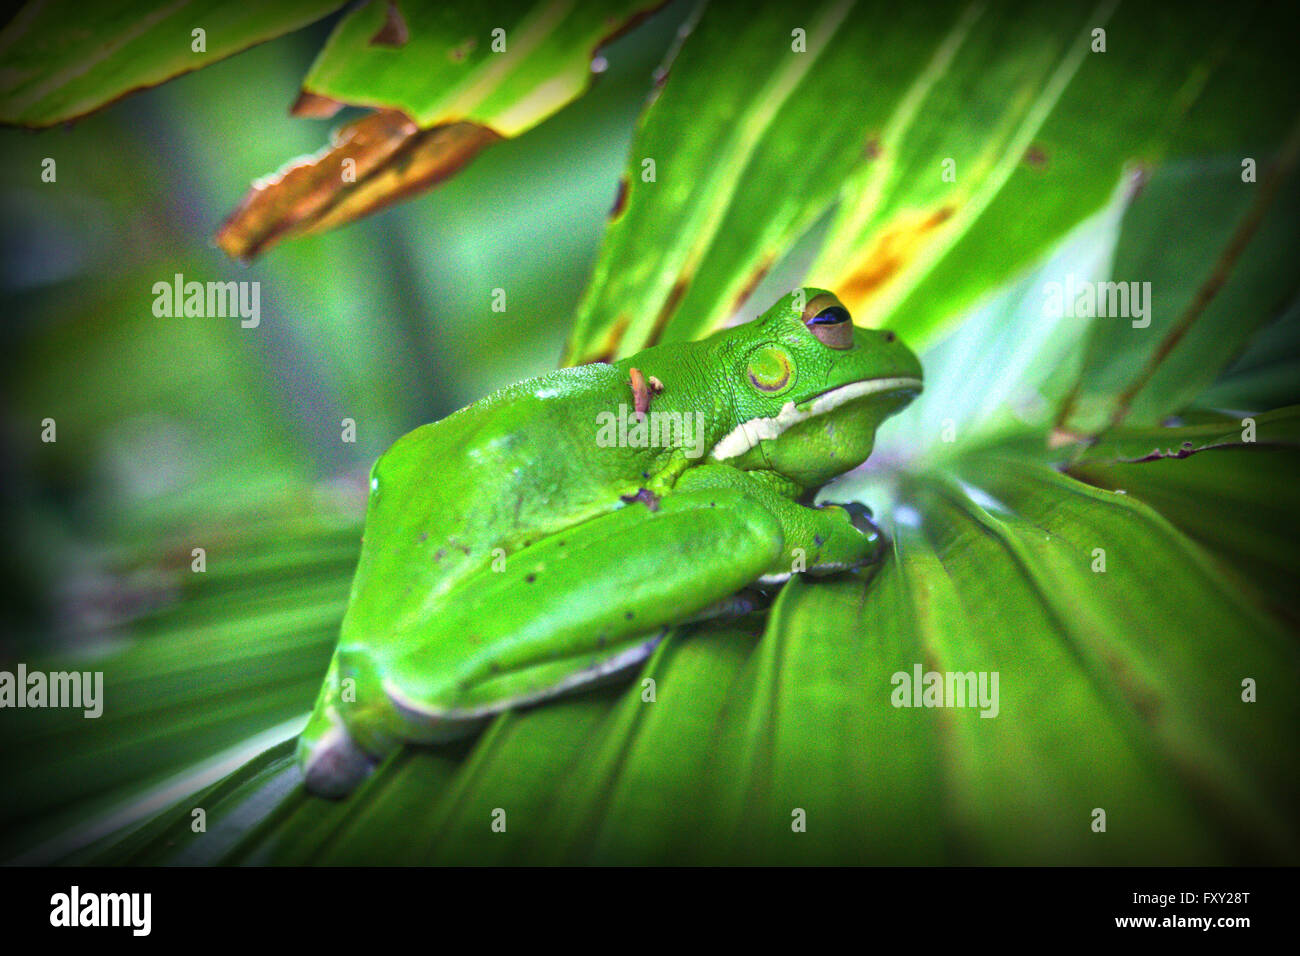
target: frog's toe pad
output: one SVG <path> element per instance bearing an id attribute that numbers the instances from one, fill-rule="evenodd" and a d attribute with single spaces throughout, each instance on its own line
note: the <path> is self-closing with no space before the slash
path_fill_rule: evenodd
<path id="1" fill-rule="evenodd" d="M 375 760 L 357 745 L 344 726 L 336 723 L 314 740 L 300 737 L 298 747 L 298 760 L 304 776 L 304 785 L 308 791 L 318 796 L 334 799 L 342 798 L 352 792 L 369 774 L 376 764 Z"/>
<path id="2" fill-rule="evenodd" d="M 854 527 L 861 533 L 874 536 L 880 532 L 873 520 L 873 514 L 870 508 L 859 502 L 853 501 L 843 502 L 827 503 L 840 508 L 847 512 Z"/>

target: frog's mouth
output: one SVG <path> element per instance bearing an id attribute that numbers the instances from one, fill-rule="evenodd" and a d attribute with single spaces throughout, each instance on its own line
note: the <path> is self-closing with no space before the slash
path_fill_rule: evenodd
<path id="1" fill-rule="evenodd" d="M 794 407 L 805 415 L 801 420 L 829 412 L 851 401 L 865 396 L 897 392 L 910 392 L 917 395 L 924 388 L 921 378 L 906 376 L 864 380 L 853 382 L 827 390 Z"/>
<path id="2" fill-rule="evenodd" d="M 923 382 L 919 377 L 902 376 L 862 380 L 831 388 L 797 405 L 788 401 L 775 416 L 752 419 L 739 425 L 719 441 L 709 453 L 713 460 L 725 460 L 743 455 L 763 441 L 773 440 L 796 424 L 829 412 L 849 402 L 871 395 L 909 392 L 916 394 L 923 390 Z"/>

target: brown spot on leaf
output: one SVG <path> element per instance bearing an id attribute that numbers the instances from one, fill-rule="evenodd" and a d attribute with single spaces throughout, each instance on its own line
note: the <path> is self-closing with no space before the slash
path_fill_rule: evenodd
<path id="1" fill-rule="evenodd" d="M 733 301 L 732 312 L 738 311 L 751 296 L 757 287 L 769 272 L 774 261 L 772 253 L 767 253 L 754 271 L 750 274 L 740 292 Z"/>
<path id="2" fill-rule="evenodd" d="M 856 310 L 902 272 L 909 264 L 915 260 L 939 228 L 955 214 L 953 203 L 948 203 L 928 213 L 917 211 L 902 214 L 874 238 L 846 278 L 837 285 L 841 300 Z"/>
<path id="3" fill-rule="evenodd" d="M 615 319 L 606 334 L 602 344 L 593 357 L 582 360 L 582 364 L 594 362 L 607 364 L 617 352 L 618 347 L 630 323 L 630 317 L 625 314 L 619 314 Z"/>
<path id="4" fill-rule="evenodd" d="M 1046 169 L 1048 165 L 1048 155 L 1042 148 L 1036 145 L 1031 145 L 1026 151 L 1024 158 L 1025 163 L 1032 168 L 1037 169 Z"/>
<path id="5" fill-rule="evenodd" d="M 690 276 L 681 276 L 675 283 L 657 317 L 645 344 L 647 347 L 656 344 L 677 309 L 689 286 Z"/>
<path id="6" fill-rule="evenodd" d="M 628 178 L 625 174 L 619 182 L 617 195 L 609 213 L 608 217 L 611 222 L 617 220 L 625 210 L 626 206 L 629 188 L 629 182 Z"/>
<path id="7" fill-rule="evenodd" d="M 381 27 L 369 40 L 369 45 L 394 48 L 399 48 L 405 45 L 409 39 L 409 30 L 396 2 L 388 0 L 386 7 L 385 21 Z"/>
<path id="8" fill-rule="evenodd" d="M 1143 721 L 1151 725 L 1156 724 L 1160 717 L 1162 709 L 1162 703 L 1158 695 L 1131 671 L 1124 659 L 1103 650 L 1103 657 L 1123 695 L 1133 707 Z"/>
<path id="9" fill-rule="evenodd" d="M 864 157 L 869 160 L 873 160 L 879 158 L 883 150 L 877 137 L 872 137 L 866 143 L 864 147 Z"/>

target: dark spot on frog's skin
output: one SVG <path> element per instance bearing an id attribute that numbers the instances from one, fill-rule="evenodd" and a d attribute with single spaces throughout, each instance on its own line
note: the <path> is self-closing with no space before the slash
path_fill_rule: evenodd
<path id="1" fill-rule="evenodd" d="M 1025 163 L 1032 168 L 1041 169 L 1048 167 L 1048 155 L 1042 148 L 1036 145 L 1031 145 L 1026 151 L 1024 158 Z"/>
<path id="2" fill-rule="evenodd" d="M 458 548 L 467 556 L 471 555 L 471 551 L 469 547 L 465 545 L 458 545 Z"/>
<path id="3" fill-rule="evenodd" d="M 418 539 L 421 543 L 427 541 L 428 536 L 427 532 L 421 532 Z"/>
<path id="4" fill-rule="evenodd" d="M 536 579 L 536 574 L 528 574 L 525 579 L 527 583 L 534 583 Z"/>
<path id="5" fill-rule="evenodd" d="M 814 535 L 814 545 L 817 547 L 821 547 L 824 542 L 823 536 L 819 535 Z"/>
<path id="6" fill-rule="evenodd" d="M 630 620 L 634 619 L 634 612 L 628 610 L 625 614 L 625 619 Z"/>
<path id="7" fill-rule="evenodd" d="M 896 334 L 891 330 L 885 330 L 883 333 L 883 339 L 886 343 L 890 343 L 894 342 L 896 338 Z"/>
<path id="8" fill-rule="evenodd" d="M 864 158 L 871 160 L 878 158 L 881 154 L 881 147 L 878 139 L 873 137 L 864 145 Z"/>
<path id="9" fill-rule="evenodd" d="M 659 507 L 659 497 L 647 489 L 643 488 L 633 495 L 621 495 L 620 499 L 628 504 L 633 504 L 639 501 L 645 504 L 652 511 L 657 511 Z"/>
<path id="10" fill-rule="evenodd" d="M 608 643 L 608 639 L 606 635 L 603 634 L 598 636 L 597 641 L 598 647 L 604 647 Z"/>
<path id="11" fill-rule="evenodd" d="M 493 661 L 489 663 L 489 671 L 492 673 L 498 673 L 500 670 L 500 666 L 498 662 Z"/>
<path id="12" fill-rule="evenodd" d="M 434 561 L 440 561 L 444 558 L 446 554 L 446 549 L 440 548 L 434 556 Z"/>

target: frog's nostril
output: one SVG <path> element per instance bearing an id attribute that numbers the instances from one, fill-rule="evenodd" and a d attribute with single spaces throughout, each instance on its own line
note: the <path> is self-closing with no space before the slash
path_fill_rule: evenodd
<path id="1" fill-rule="evenodd" d="M 883 334 L 884 340 L 886 343 L 890 343 L 894 341 L 896 337 L 895 333 L 891 330 L 885 330 Z"/>

